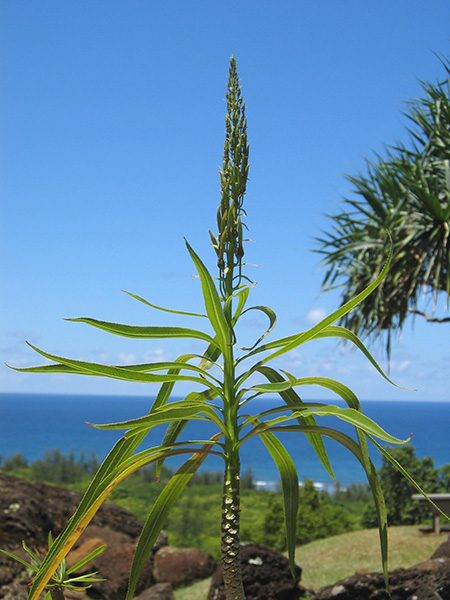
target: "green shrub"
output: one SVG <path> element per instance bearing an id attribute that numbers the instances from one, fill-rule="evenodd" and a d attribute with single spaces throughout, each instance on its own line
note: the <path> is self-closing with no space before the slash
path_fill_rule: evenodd
<path id="1" fill-rule="evenodd" d="M 2 470 L 6 472 L 11 472 L 16 471 L 19 469 L 28 468 L 28 462 L 21 452 L 17 452 L 12 456 L 5 459 L 3 463 Z"/>
<path id="2" fill-rule="evenodd" d="M 296 544 L 301 545 L 319 539 L 343 533 L 353 529 L 352 521 L 347 512 L 342 507 L 333 505 L 332 500 L 328 492 L 317 489 L 312 481 L 306 479 L 299 493 L 300 507 L 297 517 L 297 527 Z M 279 550 L 286 550 L 286 540 L 283 529 L 283 507 L 279 497 L 274 495 L 270 501 L 263 525 L 263 542 Z"/>
<path id="3" fill-rule="evenodd" d="M 393 465 L 384 458 L 383 463 L 378 472 L 384 493 L 389 525 L 405 525 L 420 524 L 430 518 L 430 510 L 428 506 L 424 506 L 411 498 L 412 494 L 416 493 L 415 487 L 401 475 Z M 432 457 L 426 457 L 421 459 L 416 456 L 414 447 L 410 444 L 403 446 L 389 449 L 391 454 L 410 474 L 426 493 L 449 492 L 449 486 L 450 464 L 440 469 L 436 469 Z M 376 527 L 376 515 L 371 505 L 368 505 L 362 519 L 362 525 L 367 528 Z"/>

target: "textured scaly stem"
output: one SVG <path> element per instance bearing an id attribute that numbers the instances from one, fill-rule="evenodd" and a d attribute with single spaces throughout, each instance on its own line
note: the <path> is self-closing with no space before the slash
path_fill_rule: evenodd
<path id="1" fill-rule="evenodd" d="M 227 433 L 225 441 L 225 454 L 226 460 L 224 477 L 221 532 L 221 561 L 226 594 L 226 600 L 246 600 L 242 580 L 242 574 L 240 558 L 240 470 L 239 451 L 238 408 L 235 393 L 235 369 L 233 347 L 231 341 L 224 355 L 224 390 L 225 394 L 224 413 L 224 422 Z"/>
<path id="2" fill-rule="evenodd" d="M 242 579 L 240 556 L 240 488 L 239 461 L 237 465 L 227 464 L 223 489 L 221 541 L 222 570 L 226 592 L 226 600 L 245 600 L 245 596 Z"/>

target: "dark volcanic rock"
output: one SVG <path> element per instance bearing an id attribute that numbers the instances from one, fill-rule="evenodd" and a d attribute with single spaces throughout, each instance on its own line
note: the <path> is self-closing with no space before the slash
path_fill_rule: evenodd
<path id="1" fill-rule="evenodd" d="M 0 585 L 0 598 L 4 598 L 6 600 L 24 600 L 28 597 L 30 579 L 26 575 L 22 575 L 16 577 L 10 582 L 4 585 Z"/>
<path id="2" fill-rule="evenodd" d="M 87 565 L 87 569 L 98 571 L 100 576 L 106 580 L 101 582 L 94 583 L 89 591 L 90 595 L 110 600 L 123 600 L 126 595 L 128 585 L 128 581 L 131 565 L 136 545 L 134 542 L 123 542 L 109 544 L 106 550 Z M 137 595 L 155 582 L 152 571 L 153 563 L 151 556 L 144 565 L 136 591 Z"/>
<path id="3" fill-rule="evenodd" d="M 294 580 L 290 571 L 288 559 L 281 554 L 265 546 L 258 544 L 243 544 L 241 548 L 241 560 L 245 593 L 248 600 L 297 600 L 306 594 L 305 590 L 299 587 L 298 583 L 301 576 L 301 568 L 297 566 Z M 214 574 L 207 600 L 226 600 L 221 567 L 218 567 Z"/>
<path id="4" fill-rule="evenodd" d="M 450 535 L 447 540 L 440 545 L 435 551 L 431 557 L 431 559 L 442 558 L 444 558 L 450 560 Z"/>
<path id="5" fill-rule="evenodd" d="M 389 575 L 390 590 L 391 596 L 386 592 L 383 576 L 379 573 L 358 574 L 321 589 L 314 597 L 314 600 L 450 600 L 450 561 L 441 558 L 427 561 L 407 569 L 399 569 L 392 571 Z"/>
<path id="6" fill-rule="evenodd" d="M 157 582 L 169 582 L 175 586 L 182 584 L 185 585 L 200 579 L 204 579 L 212 575 L 215 569 L 216 565 L 214 558 L 209 554 L 198 549 L 182 548 L 174 548 L 167 545 L 156 552 L 154 559 L 154 576 Z"/>
<path id="7" fill-rule="evenodd" d="M 33 484 L 0 473 L 0 547 L 26 558 L 21 546 L 23 539 L 31 547 L 43 553 L 47 547 L 48 531 L 56 536 L 66 524 L 82 498 L 82 494 L 40 484 Z M 106 550 L 83 568 L 84 572 L 98 569 L 100 577 L 105 577 L 107 581 L 95 584 L 89 591 L 97 598 L 107 600 L 122 600 L 126 592 L 130 567 L 137 539 L 141 531 L 143 524 L 126 510 L 112 504 L 103 504 L 67 559 L 69 564 L 74 564 L 98 546 L 107 544 Z M 28 580 L 21 578 L 23 567 L 0 553 L 0 598 L 23 598 L 27 596 L 17 590 L 24 590 Z M 145 564 L 137 590 L 137 594 L 155 582 L 152 574 L 153 564 L 152 554 Z M 156 544 L 156 549 L 167 543 L 167 539 L 163 533 Z"/>
<path id="8" fill-rule="evenodd" d="M 21 545 L 22 540 L 28 540 L 39 545 L 46 546 L 49 530 L 56 536 L 66 524 L 78 505 L 82 497 L 81 493 L 65 490 L 51 486 L 40 484 L 34 484 L 0 473 L 0 543 L 2 548 Z M 99 527 L 110 526 L 114 531 L 125 534 L 131 539 L 138 537 L 143 524 L 127 511 L 113 504 L 103 504 L 91 523 Z"/>
<path id="9" fill-rule="evenodd" d="M 175 600 L 173 593 L 172 587 L 170 583 L 159 583 L 155 585 L 148 588 L 133 600 Z"/>

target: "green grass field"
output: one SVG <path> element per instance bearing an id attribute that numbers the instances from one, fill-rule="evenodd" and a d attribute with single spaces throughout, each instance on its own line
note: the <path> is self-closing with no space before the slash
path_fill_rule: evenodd
<path id="1" fill-rule="evenodd" d="M 315 590 L 349 576 L 362 569 L 375 572 L 382 572 L 378 533 L 377 528 L 349 533 L 334 537 L 316 541 L 296 549 L 296 562 L 303 568 L 302 584 Z M 389 527 L 389 569 L 393 570 L 400 567 L 406 568 L 430 558 L 434 551 L 448 537 L 448 532 L 437 536 L 433 534 L 422 534 L 416 526 Z"/>
<path id="2" fill-rule="evenodd" d="M 352 575 L 359 570 L 375 571 L 381 572 L 381 565 L 378 535 L 378 530 L 370 529 L 346 534 L 316 541 L 297 548 L 296 553 L 296 562 L 303 568 L 302 583 L 305 587 L 318 591 L 323 586 L 332 584 L 339 580 Z M 448 532 L 438 535 L 421 533 L 415 525 L 389 528 L 389 569 L 393 570 L 400 567 L 408 567 L 428 559 L 439 545 L 447 539 Z M 209 579 L 197 583 L 188 588 L 176 590 L 175 595 L 176 600 L 206 600 L 209 587 Z"/>

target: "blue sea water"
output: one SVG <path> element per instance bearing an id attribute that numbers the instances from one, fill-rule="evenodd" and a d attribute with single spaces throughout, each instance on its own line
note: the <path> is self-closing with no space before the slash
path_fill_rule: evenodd
<path id="1" fill-rule="evenodd" d="M 115 422 L 142 416 L 148 412 L 152 399 L 139 397 L 12 394 L 2 393 L 0 397 L 0 456 L 5 458 L 20 451 L 30 462 L 43 455 L 46 449 L 58 448 L 64 453 L 74 450 L 77 455 L 82 449 L 88 454 L 92 449 L 99 458 L 103 459 L 121 434 L 120 432 L 98 430 L 85 423 Z M 363 411 L 394 436 L 405 440 L 412 433 L 412 442 L 419 457 L 432 456 L 436 467 L 450 463 L 450 402 L 414 401 L 409 402 L 363 401 Z M 308 478 L 327 487 L 332 487 L 332 480 L 319 462 L 304 435 L 293 433 L 285 433 L 279 436 L 295 462 L 301 480 Z M 242 446 L 242 469 L 251 469 L 256 480 L 270 484 L 278 481 L 278 472 L 270 456 L 259 439 L 253 438 Z M 337 480 L 342 487 L 365 480 L 364 472 L 351 453 L 332 440 L 327 440 L 326 444 Z M 207 439 L 214 431 L 209 424 L 202 421 L 193 421 L 185 430 L 184 439 Z M 353 429 L 336 419 L 326 417 L 320 419 L 320 424 L 336 427 L 350 435 Z M 220 457 L 209 457 L 203 468 L 210 470 L 223 470 Z M 255 399 L 252 412 L 258 412 L 270 408 L 274 401 Z M 148 445 L 156 445 L 161 441 L 163 433 L 155 429 Z M 378 450 L 370 453 L 377 468 L 382 463 Z M 179 465 L 182 459 L 174 458 L 171 464 L 174 468 Z"/>

